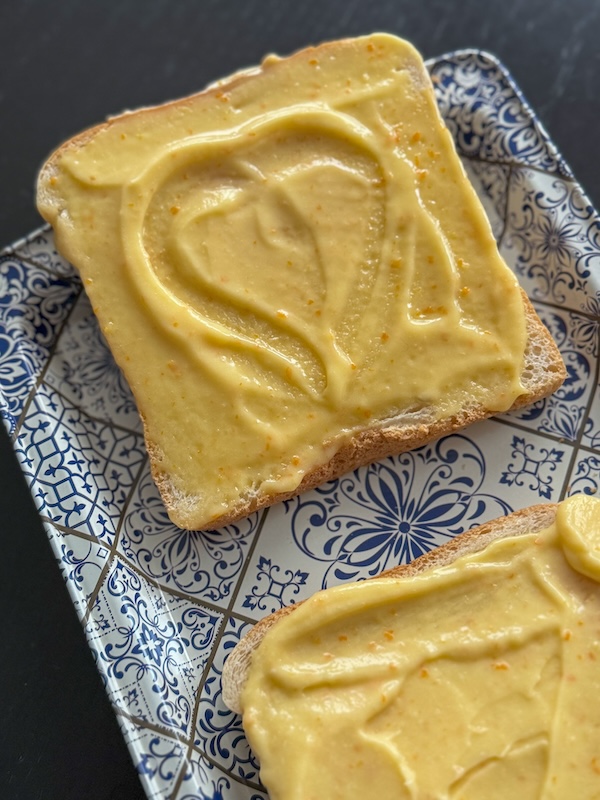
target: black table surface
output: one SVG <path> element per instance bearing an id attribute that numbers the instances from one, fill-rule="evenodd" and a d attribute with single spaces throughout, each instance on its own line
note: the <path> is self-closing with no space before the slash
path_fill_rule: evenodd
<path id="1" fill-rule="evenodd" d="M 427 58 L 458 48 L 475 47 L 493 52 L 506 64 L 596 206 L 600 203 L 600 90 L 600 3 L 594 0 L 258 0 L 15 0 L 1 4 L 0 24 L 0 246 L 10 243 L 41 224 L 32 200 L 35 174 L 44 157 L 63 139 L 119 110 L 157 103 L 198 90 L 207 83 L 244 66 L 255 64 L 269 51 L 284 54 L 322 40 L 383 30 L 409 38 Z M 76 800 L 136 800 L 144 795 L 44 533 L 3 429 L 0 433 L 0 532 L 3 540 L 0 567 L 0 798 Z"/>

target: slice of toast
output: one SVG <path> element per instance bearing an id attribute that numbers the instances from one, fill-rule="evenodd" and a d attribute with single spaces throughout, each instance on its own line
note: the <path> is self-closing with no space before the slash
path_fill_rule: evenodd
<path id="1" fill-rule="evenodd" d="M 241 713 L 245 734 L 260 763 L 262 781 L 273 798 L 448 798 L 482 800 L 509 797 L 595 797 L 600 787 L 600 775 L 589 766 L 595 765 L 600 706 L 596 700 L 600 688 L 598 622 L 600 618 L 600 500 L 579 493 L 560 504 L 528 508 L 464 533 L 410 564 L 392 569 L 372 579 L 328 588 L 259 622 L 233 651 L 225 663 L 222 676 L 222 698 L 231 709 Z"/>
<path id="2" fill-rule="evenodd" d="M 38 183 L 38 208 L 55 229 L 57 248 L 78 268 L 107 342 L 131 387 L 143 421 L 152 472 L 172 521 L 188 530 L 216 528 L 380 458 L 410 449 L 498 412 L 528 404 L 556 390 L 566 375 L 556 346 L 499 255 L 483 209 L 467 179 L 435 103 L 432 86 L 420 56 L 408 43 L 390 36 L 376 35 L 309 48 L 284 60 L 269 56 L 259 68 L 239 73 L 188 99 L 119 116 L 64 143 L 42 168 Z"/>
<path id="3" fill-rule="evenodd" d="M 462 556 L 481 551 L 494 541 L 503 538 L 539 532 L 550 526 L 554 522 L 558 504 L 544 504 L 526 508 L 468 530 L 409 563 L 392 568 L 369 580 L 380 578 L 391 578 L 402 580 L 450 564 Z M 254 651 L 258 648 L 267 632 L 283 618 L 295 612 L 301 603 L 287 606 L 264 618 L 254 626 L 238 644 L 225 662 L 222 678 L 222 694 L 225 704 L 236 713 L 242 713 L 241 694 L 247 679 Z"/>

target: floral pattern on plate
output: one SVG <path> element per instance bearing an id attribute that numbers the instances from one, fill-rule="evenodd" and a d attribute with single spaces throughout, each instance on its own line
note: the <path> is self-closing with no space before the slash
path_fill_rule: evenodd
<path id="1" fill-rule="evenodd" d="M 84 621 L 88 610 L 88 605 L 96 587 L 110 558 L 110 552 L 108 548 L 91 538 L 86 538 L 61 531 L 49 522 L 45 522 L 44 525 L 62 574 L 64 578 L 79 618 Z"/>
<path id="2" fill-rule="evenodd" d="M 582 444 L 597 451 L 600 450 L 600 385 L 596 374 L 595 389 L 594 394 L 589 414 L 585 423 L 582 439 Z"/>
<path id="3" fill-rule="evenodd" d="M 588 313 L 597 317 L 600 310 L 600 291 L 596 283 L 600 268 L 600 223 L 593 219 L 593 210 L 579 186 L 571 181 L 529 169 L 514 169 L 510 179 L 505 233 L 501 243 L 501 251 L 505 259 L 514 268 L 522 286 L 534 300 L 540 300 Z"/>
<path id="4" fill-rule="evenodd" d="M 79 280 L 76 269 L 58 253 L 54 244 L 54 238 L 51 227 L 47 225 L 2 251 L 0 256 L 13 254 L 18 251 L 18 258 L 42 267 L 54 276 L 70 279 L 79 285 Z"/>
<path id="5" fill-rule="evenodd" d="M 188 769 L 185 773 L 178 792 L 175 796 L 177 800 L 228 800 L 234 796 L 237 800 L 267 800 L 267 795 L 258 787 L 254 787 L 238 780 L 231 773 L 227 773 L 198 750 L 192 750 L 188 764 Z"/>
<path id="6" fill-rule="evenodd" d="M 190 734 L 195 702 L 194 695 L 223 616 L 188 600 L 163 593 L 149 584 L 119 558 L 115 558 L 107 575 L 95 598 L 86 631 L 113 703 L 132 717 L 186 736 Z"/>
<path id="7" fill-rule="evenodd" d="M 458 150 L 461 155 L 498 163 L 529 165 L 551 173 L 558 172 L 567 177 L 572 177 L 569 169 L 529 107 L 512 79 L 501 64 L 491 55 L 479 51 L 465 50 L 450 54 L 430 62 L 430 71 L 436 92 L 436 96 L 442 115 L 454 138 Z"/>
<path id="8" fill-rule="evenodd" d="M 32 399 L 15 444 L 16 453 L 41 515 L 55 524 L 96 537 L 110 546 L 130 490 L 146 458 L 141 435 L 92 419 L 49 387 L 42 384 Z"/>
<path id="9" fill-rule="evenodd" d="M 585 493 L 591 495 L 596 495 L 600 490 L 600 453 L 596 452 L 592 453 L 581 451 L 578 455 L 572 470 L 569 482 L 568 491 L 569 494 Z"/>
<path id="10" fill-rule="evenodd" d="M 12 256 L 7 256 L 0 259 L 0 412 L 10 435 L 14 434 L 18 420 L 32 389 L 46 366 L 60 329 L 80 289 L 74 283 L 51 275 L 46 271 Z"/>
<path id="11" fill-rule="evenodd" d="M 137 432 L 141 431 L 142 427 L 133 396 L 104 339 L 88 298 L 84 293 L 78 299 L 66 323 L 57 346 L 50 359 L 44 380 L 89 416 L 102 419 Z"/>
<path id="12" fill-rule="evenodd" d="M 484 422 L 412 452 L 364 468 L 219 531 L 204 534 L 183 532 L 170 523 L 150 476 L 135 404 L 111 357 L 72 267 L 56 252 L 52 233 L 46 226 L 0 255 L 0 409 L 146 792 L 154 800 L 261 800 L 258 766 L 244 736 L 240 718 L 226 709 L 221 698 L 221 673 L 226 656 L 253 621 L 324 586 L 370 575 L 411 559 L 464 530 L 510 510 L 580 492 L 599 491 L 600 404 L 598 338 L 600 315 L 600 225 L 596 214 L 504 68 L 488 54 L 466 50 L 429 62 L 438 101 L 502 250 L 561 348 L 568 370 L 567 382 L 554 396 L 531 407 Z"/>
<path id="13" fill-rule="evenodd" d="M 158 800 L 165 797 L 170 797 L 176 781 L 182 767 L 187 761 L 187 748 L 185 743 L 158 731 L 142 727 L 121 714 L 117 714 L 117 718 L 130 749 L 135 767 L 150 800 Z"/>
<path id="14" fill-rule="evenodd" d="M 258 763 L 248 744 L 244 735 L 240 716 L 235 714 L 226 707 L 222 699 L 221 688 L 221 677 L 224 661 L 235 646 L 251 627 L 251 623 L 238 620 L 230 616 L 202 688 L 196 731 L 195 743 L 198 747 L 227 771 L 242 780 L 257 784 L 259 767 Z"/>
<path id="15" fill-rule="evenodd" d="M 524 408 L 508 413 L 505 418 L 517 420 L 523 425 L 534 430 L 551 434 L 565 441 L 577 441 L 589 408 L 590 399 L 593 392 L 598 360 L 598 346 L 599 322 L 582 315 L 556 308 L 549 308 L 538 305 L 537 310 L 540 317 L 550 331 L 561 352 L 567 371 L 567 378 L 561 387 L 552 395 Z"/>
<path id="16" fill-rule="evenodd" d="M 245 561 L 245 557 L 258 527 L 262 514 L 256 513 L 245 519 L 216 531 L 200 532 L 184 531 L 171 523 L 150 473 L 150 466 L 146 465 L 125 512 L 118 549 L 148 577 L 157 581 L 167 589 L 177 590 L 211 602 L 225 602 L 230 595 Z"/>

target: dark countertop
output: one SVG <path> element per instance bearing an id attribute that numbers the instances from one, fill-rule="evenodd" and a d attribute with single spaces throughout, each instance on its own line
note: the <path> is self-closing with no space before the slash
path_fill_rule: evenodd
<path id="1" fill-rule="evenodd" d="M 156 0 L 103 3 L 96 0 L 22 0 L 3 7 L 0 29 L 1 80 L 0 85 L 0 168 L 2 199 L 0 206 L 0 246 L 8 244 L 41 224 L 32 202 L 35 173 L 46 154 L 67 137 L 115 112 L 188 94 L 240 67 L 257 63 L 266 52 L 286 53 L 324 39 L 384 30 L 409 38 L 428 57 L 465 46 L 486 49 L 499 57 L 511 72 L 594 203 L 600 205 L 600 161 L 596 154 L 600 117 L 600 47 L 600 5 L 586 0 L 409 0 L 305 0 L 296 3 L 273 0 Z M 2 653 L 0 663 L 0 707 L 4 719 L 0 735 L 0 796 L 5 800 L 118 800 L 144 797 L 69 598 L 3 429 L 0 433 L 0 527 L 3 545 L 0 566 L 0 607 L 2 615 Z"/>

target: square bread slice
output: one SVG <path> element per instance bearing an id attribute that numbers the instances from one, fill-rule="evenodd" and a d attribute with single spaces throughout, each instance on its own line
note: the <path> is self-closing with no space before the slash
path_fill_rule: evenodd
<path id="1" fill-rule="evenodd" d="M 173 523 L 188 529 L 213 529 L 384 456 L 409 449 L 493 414 L 529 403 L 554 391 L 565 378 L 564 366 L 555 345 L 500 256 L 484 212 L 468 180 L 436 106 L 431 82 L 419 54 L 406 41 L 381 34 L 306 49 L 286 59 L 268 56 L 259 68 L 239 73 L 192 97 L 114 118 L 64 143 L 43 166 L 38 180 L 38 208 L 55 229 L 57 248 L 78 268 L 102 330 L 133 391 L 143 422 L 153 475 Z"/>
<path id="2" fill-rule="evenodd" d="M 530 507 L 462 533 L 418 559 L 363 581 L 331 586 L 258 622 L 229 654 L 222 672 L 222 697 L 228 708 L 242 714 L 243 729 L 260 764 L 260 778 L 272 798 L 341 798 L 499 800 L 506 798 L 597 798 L 600 773 L 592 768 L 597 762 L 600 715 L 598 666 L 600 603 L 600 499 L 577 493 L 557 505 Z"/>

